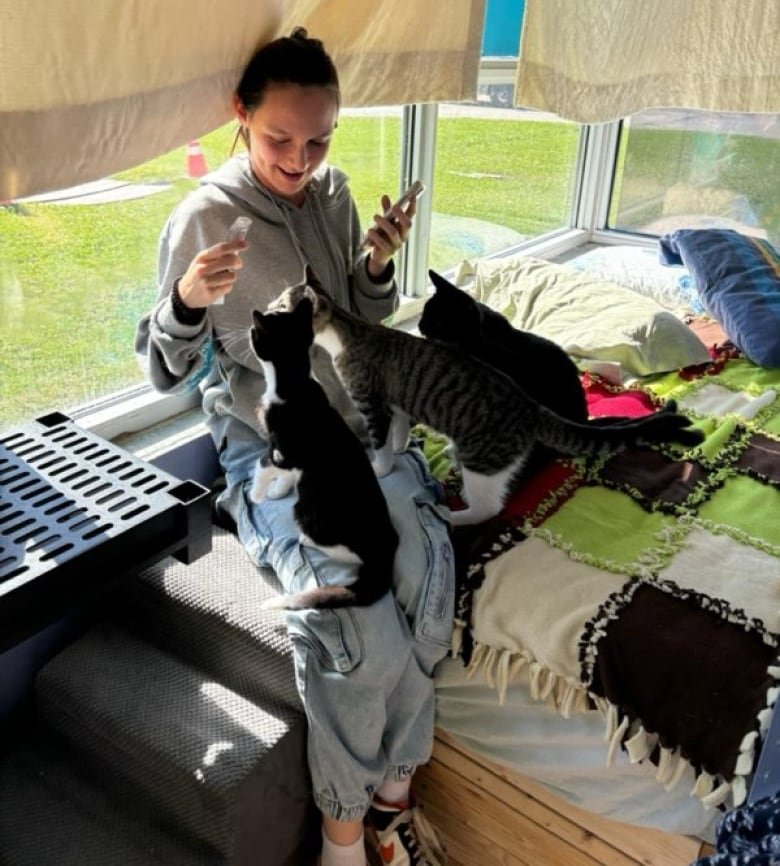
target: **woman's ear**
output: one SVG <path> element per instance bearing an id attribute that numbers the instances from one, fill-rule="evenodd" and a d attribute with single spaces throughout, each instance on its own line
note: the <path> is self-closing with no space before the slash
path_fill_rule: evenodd
<path id="1" fill-rule="evenodd" d="M 249 121 L 249 115 L 246 107 L 243 103 L 238 95 L 234 93 L 232 98 L 232 102 L 234 114 L 237 120 L 242 127 L 245 127 Z"/>

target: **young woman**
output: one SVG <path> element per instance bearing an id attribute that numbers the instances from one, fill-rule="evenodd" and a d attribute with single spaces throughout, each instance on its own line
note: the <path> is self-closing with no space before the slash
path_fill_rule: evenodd
<path id="1" fill-rule="evenodd" d="M 292 512 L 295 495 L 253 503 L 249 497 L 255 464 L 268 451 L 254 412 L 266 386 L 247 340 L 252 308 L 263 309 L 286 286 L 300 282 L 308 263 L 338 303 L 376 323 L 394 310 L 397 300 L 393 258 L 408 236 L 415 207 L 397 208 L 389 219 L 377 214 L 365 246 L 345 175 L 325 162 L 339 115 L 338 75 L 322 44 L 300 29 L 259 49 L 246 68 L 233 98 L 245 151 L 208 176 L 172 213 L 160 237 L 158 302 L 139 324 L 136 342 L 154 388 L 165 393 L 197 388 L 227 481 L 217 506 L 232 517 L 244 546 L 258 565 L 272 567 L 288 593 L 311 583 L 346 583 L 355 577 L 352 568 L 300 543 Z M 401 540 L 395 562 L 394 592 L 369 607 L 287 612 L 287 625 L 293 642 L 297 684 L 309 721 L 308 755 L 315 801 L 323 820 L 322 866 L 366 866 L 364 835 L 385 864 L 425 866 L 446 862 L 434 834 L 410 800 L 410 782 L 415 768 L 428 760 L 432 746 L 434 712 L 433 667 L 446 653 L 450 641 L 454 602 L 453 560 L 447 525 L 437 513 L 438 490 L 419 451 L 412 449 L 396 458 L 394 469 L 381 483 Z M 351 422 L 358 423 L 324 353 L 314 357 L 315 370 L 333 402 Z M 239 214 L 253 220 L 246 240 L 227 241 L 229 228 Z M 382 196 L 383 214 L 391 202 Z"/>

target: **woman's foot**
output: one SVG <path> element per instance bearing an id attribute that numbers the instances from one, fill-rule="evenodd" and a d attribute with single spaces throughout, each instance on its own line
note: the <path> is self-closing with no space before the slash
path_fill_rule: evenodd
<path id="1" fill-rule="evenodd" d="M 433 827 L 424 816 L 421 809 L 409 801 L 393 804 L 384 802 L 381 798 L 375 797 L 366 817 L 366 842 L 378 866 L 446 866 L 446 856 Z"/>

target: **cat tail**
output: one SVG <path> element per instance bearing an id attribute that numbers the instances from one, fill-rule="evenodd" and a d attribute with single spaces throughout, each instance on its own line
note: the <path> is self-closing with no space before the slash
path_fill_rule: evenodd
<path id="1" fill-rule="evenodd" d="M 676 402 L 670 400 L 661 410 L 653 414 L 617 423 L 613 425 L 590 424 L 584 425 L 573 422 L 565 422 L 558 428 L 563 437 L 556 442 L 554 432 L 549 441 L 545 435 L 546 413 L 542 412 L 542 429 L 539 440 L 557 450 L 576 455 L 589 454 L 594 456 L 624 449 L 642 443 L 662 443 L 675 442 L 685 446 L 694 446 L 700 444 L 704 437 L 702 431 L 691 427 L 691 419 L 677 412 Z"/>
<path id="2" fill-rule="evenodd" d="M 627 423 L 618 425 L 618 429 L 633 429 L 637 434 L 636 441 L 661 443 L 668 442 L 675 442 L 685 446 L 693 447 L 701 443 L 704 439 L 704 433 L 699 429 L 692 427 L 691 419 L 677 411 L 677 404 L 675 400 L 668 400 L 660 410 L 650 415 L 640 417 L 636 419 L 636 427 L 632 428 Z"/>
<path id="3" fill-rule="evenodd" d="M 263 610 L 296 610 L 346 607 L 358 604 L 356 593 L 348 586 L 323 586 L 293 594 L 282 595 L 265 601 L 262 605 Z"/>
<path id="4" fill-rule="evenodd" d="M 266 610 L 282 609 L 291 610 L 338 608 L 352 606 L 368 606 L 379 600 L 390 588 L 390 581 L 377 581 L 375 573 L 369 575 L 365 564 L 361 564 L 357 579 L 350 585 L 335 585 L 319 586 L 296 593 L 278 596 L 264 602 L 261 607 Z"/>

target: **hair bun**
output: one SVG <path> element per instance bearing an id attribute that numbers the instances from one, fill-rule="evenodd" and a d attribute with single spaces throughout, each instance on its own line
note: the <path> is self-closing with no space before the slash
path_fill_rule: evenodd
<path id="1" fill-rule="evenodd" d="M 297 39 L 308 39 L 308 33 L 305 27 L 298 26 L 293 29 L 290 38 Z"/>

